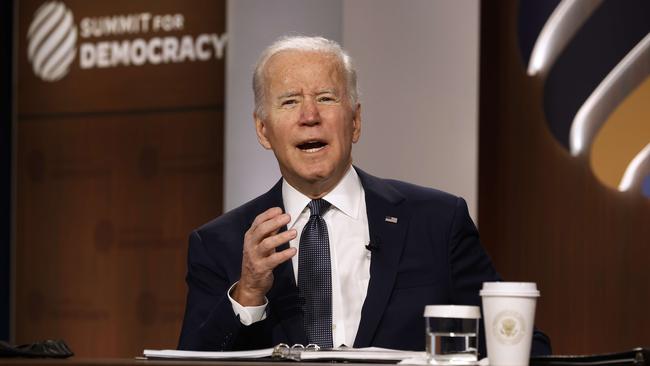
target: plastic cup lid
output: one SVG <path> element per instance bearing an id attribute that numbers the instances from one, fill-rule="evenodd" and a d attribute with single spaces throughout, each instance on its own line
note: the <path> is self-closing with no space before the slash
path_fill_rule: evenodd
<path id="1" fill-rule="evenodd" d="M 474 319 L 481 319 L 480 308 L 477 306 L 455 305 L 426 305 L 424 312 L 424 317 L 451 318 Z"/>
<path id="2" fill-rule="evenodd" d="M 539 297 L 540 293 L 537 289 L 536 283 L 532 282 L 484 282 L 482 289 L 479 294 L 482 296 L 500 296 L 523 297 Z"/>

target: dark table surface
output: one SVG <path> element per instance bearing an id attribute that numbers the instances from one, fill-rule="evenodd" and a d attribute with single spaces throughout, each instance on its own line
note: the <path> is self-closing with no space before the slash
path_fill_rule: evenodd
<path id="1" fill-rule="evenodd" d="M 49 365 L 98 366 L 230 366 L 299 366 L 303 365 L 316 366 L 332 366 L 332 362 L 298 362 L 290 361 L 286 362 L 282 361 L 214 361 L 166 360 L 150 360 L 135 358 L 130 359 L 92 358 L 82 358 L 73 357 L 66 359 L 39 359 L 17 358 L 0 358 L 0 365 L 5 366 L 30 366 Z M 346 363 L 346 365 L 351 365 L 367 366 L 378 365 L 384 366 L 387 364 L 376 364 L 364 363 L 360 364 Z"/>

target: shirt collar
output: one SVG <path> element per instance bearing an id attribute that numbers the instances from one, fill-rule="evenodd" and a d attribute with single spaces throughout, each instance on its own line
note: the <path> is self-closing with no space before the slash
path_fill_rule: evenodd
<path id="1" fill-rule="evenodd" d="M 356 220 L 359 214 L 360 201 L 363 197 L 363 189 L 359 178 L 354 168 L 350 166 L 347 172 L 333 190 L 327 194 L 322 198 L 329 202 L 344 214 Z M 287 227 L 292 228 L 299 216 L 307 206 L 311 199 L 290 185 L 287 181 L 283 179 L 282 188 L 283 201 L 286 212 L 290 215 L 291 219 Z"/>

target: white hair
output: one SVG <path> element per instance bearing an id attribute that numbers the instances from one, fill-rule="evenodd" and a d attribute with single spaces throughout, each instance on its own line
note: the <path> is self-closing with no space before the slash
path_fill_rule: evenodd
<path id="1" fill-rule="evenodd" d="M 255 113 L 261 118 L 266 118 L 266 112 L 264 108 L 265 97 L 265 84 L 266 82 L 264 73 L 267 62 L 275 55 L 280 52 L 290 50 L 310 52 L 319 52 L 333 55 L 340 63 L 343 67 L 346 80 L 347 94 L 352 108 L 354 109 L 358 101 L 358 95 L 356 69 L 353 67 L 351 57 L 337 42 L 321 37 L 295 36 L 284 36 L 274 42 L 263 51 L 256 64 L 253 76 L 253 85 L 255 108 Z"/>

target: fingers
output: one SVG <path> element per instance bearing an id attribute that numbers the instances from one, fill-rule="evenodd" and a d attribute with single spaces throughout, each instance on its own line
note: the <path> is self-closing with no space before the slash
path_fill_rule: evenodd
<path id="1" fill-rule="evenodd" d="M 276 207 L 267 210 L 256 217 L 244 237 L 242 265 L 240 280 L 233 294 L 233 298 L 242 305 L 249 306 L 262 303 L 264 297 L 273 284 L 273 269 L 293 256 L 297 253 L 297 249 L 291 248 L 276 252 L 277 247 L 297 237 L 297 231 L 293 229 L 278 233 L 281 228 L 289 223 L 290 216 L 283 213 L 280 208 Z"/>
<path id="2" fill-rule="evenodd" d="M 257 247 L 257 249 L 261 255 L 268 255 L 279 246 L 292 240 L 296 237 L 297 233 L 295 229 L 293 229 L 277 234 L 273 234 L 265 238 L 261 241 Z"/>
<path id="3" fill-rule="evenodd" d="M 291 247 L 291 248 L 286 249 L 278 252 L 274 252 L 274 253 L 267 257 L 268 265 L 274 268 L 293 257 L 297 252 L 296 248 Z"/>
<path id="4" fill-rule="evenodd" d="M 255 263 L 251 263 L 256 269 L 251 268 L 251 272 L 260 274 L 272 272 L 277 266 L 293 257 L 297 252 L 297 248 L 288 248 L 277 252 L 273 251 L 269 256 L 259 257 Z"/>
<path id="5" fill-rule="evenodd" d="M 273 207 L 260 214 L 256 217 L 251 225 L 251 229 L 255 229 L 257 226 L 266 221 L 281 214 L 282 214 L 282 210 L 278 207 Z"/>
<path id="6" fill-rule="evenodd" d="M 287 259 L 292 257 L 295 253 L 283 251 L 283 255 L 270 258 L 275 252 L 276 248 L 294 239 L 297 235 L 297 231 L 293 229 L 279 233 L 277 232 L 291 220 L 289 214 L 284 214 L 279 207 L 269 209 L 257 216 L 245 236 L 244 249 L 244 261 L 248 263 L 252 268 L 252 272 L 266 271 L 271 270 Z"/>
<path id="7" fill-rule="evenodd" d="M 286 225 L 290 222 L 290 215 L 282 213 L 280 208 L 275 207 L 268 210 L 257 216 L 247 233 L 253 243 L 259 243 L 265 238 L 278 232 L 280 228 Z"/>

